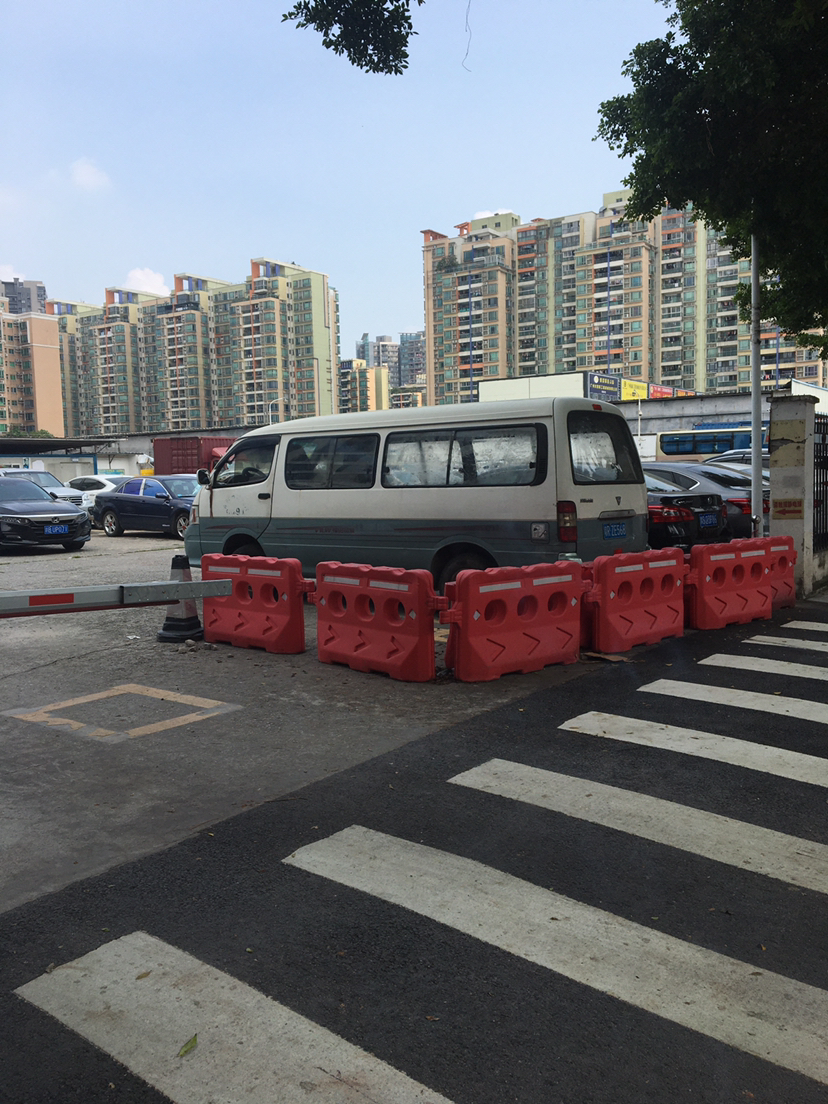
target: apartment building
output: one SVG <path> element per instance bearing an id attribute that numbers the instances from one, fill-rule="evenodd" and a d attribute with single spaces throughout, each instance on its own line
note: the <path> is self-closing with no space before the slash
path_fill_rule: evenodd
<path id="1" fill-rule="evenodd" d="M 390 389 L 389 396 L 390 409 L 403 409 L 419 407 L 425 406 L 426 390 L 424 386 L 418 386 L 416 387 L 403 387 Z"/>
<path id="2" fill-rule="evenodd" d="M 206 428 L 215 424 L 216 398 L 214 391 L 215 369 L 211 356 L 210 297 L 228 285 L 224 282 L 186 273 L 175 274 L 173 289 L 169 296 L 146 300 L 139 308 L 139 357 L 140 417 L 144 433 Z"/>
<path id="3" fill-rule="evenodd" d="M 364 333 L 360 340 L 356 342 L 356 359 L 363 360 L 368 367 L 377 367 L 384 366 L 388 368 L 391 387 L 400 385 L 400 343 L 394 341 L 390 335 L 377 335 L 373 341 L 368 339 L 368 334 Z"/>
<path id="4" fill-rule="evenodd" d="M 101 307 L 61 300 L 48 300 L 46 317 L 57 334 L 59 385 L 66 434 L 78 435 L 145 433 L 252 425 L 333 412 L 333 377 L 339 351 L 339 300 L 326 275 L 265 258 L 252 259 L 248 277 L 237 283 L 185 273 L 175 274 L 173 291 L 165 296 L 116 287 L 107 289 Z M 7 331 L 17 337 L 17 323 Z"/>
<path id="5" fill-rule="evenodd" d="M 347 413 L 390 409 L 389 388 L 389 370 L 386 365 L 370 366 L 360 357 L 339 362 L 337 376 L 337 394 L 336 413 Z"/>
<path id="6" fill-rule="evenodd" d="M 517 215 L 508 212 L 459 224 L 454 238 L 431 230 L 423 230 L 427 396 L 427 405 L 475 401 L 477 397 L 476 381 L 489 376 L 505 378 L 514 375 L 514 310 L 517 273 L 517 244 L 515 232 L 520 220 Z"/>
<path id="7" fill-rule="evenodd" d="M 399 380 L 392 386 L 406 388 L 420 386 L 424 386 L 426 382 L 425 330 L 400 333 L 399 352 Z"/>
<path id="8" fill-rule="evenodd" d="M 693 391 L 750 390 L 750 327 L 739 320 L 733 296 L 739 283 L 750 280 L 750 260 L 734 261 L 718 233 L 692 217 L 692 210 L 665 209 L 649 223 L 626 219 L 627 189 L 604 194 L 600 211 L 522 223 L 514 213 L 501 213 L 458 225 L 455 237 L 424 230 L 425 343 L 428 403 L 473 401 L 476 380 L 592 370 Z M 762 378 L 768 383 L 793 377 L 825 386 L 828 382 L 828 365 L 815 350 L 798 347 L 771 323 L 762 324 Z"/>
<path id="9" fill-rule="evenodd" d="M 563 359 L 556 359 L 556 371 L 596 370 L 654 382 L 658 373 L 654 347 L 656 325 L 654 271 L 656 249 L 653 238 L 654 230 L 647 224 L 627 221 L 623 214 L 625 195 L 606 195 L 600 211 L 593 223 L 593 238 L 574 249 L 575 285 L 575 343 L 573 351 L 571 292 L 566 287 L 562 293 L 570 302 L 564 308 Z"/>
<path id="10" fill-rule="evenodd" d="M 77 325 L 80 338 L 78 376 L 78 413 L 81 433 L 89 435 L 119 435 L 146 431 L 142 402 L 142 383 L 139 339 L 142 335 L 144 322 L 143 307 L 161 300 L 162 296 L 120 287 L 106 288 L 104 303 L 101 308 L 78 316 Z"/>
<path id="11" fill-rule="evenodd" d="M 39 312 L 11 313 L 7 296 L 0 296 L 0 433 L 44 430 L 56 436 L 64 436 L 64 418 L 61 387 L 61 365 L 58 327 L 55 319 Z"/>
<path id="12" fill-rule="evenodd" d="M 46 314 L 56 319 L 59 349 L 61 390 L 64 427 L 63 432 L 66 437 L 78 437 L 86 433 L 81 421 L 80 404 L 80 394 L 85 384 L 82 359 L 80 355 L 81 333 L 78 323 L 81 317 L 96 314 L 103 315 L 103 306 L 72 301 L 50 299 L 46 301 Z"/>
<path id="13" fill-rule="evenodd" d="M 0 296 L 5 297 L 8 301 L 6 309 L 8 313 L 18 314 L 31 313 L 46 313 L 46 303 L 47 299 L 46 288 L 40 281 L 24 280 L 15 277 L 10 281 L 0 281 Z"/>

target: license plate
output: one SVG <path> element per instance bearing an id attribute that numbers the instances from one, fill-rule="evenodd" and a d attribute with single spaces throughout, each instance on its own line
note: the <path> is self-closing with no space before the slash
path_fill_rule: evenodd
<path id="1" fill-rule="evenodd" d="M 55 535 L 68 534 L 69 528 L 68 524 L 60 524 L 56 525 L 44 525 L 44 531 L 45 535 Z"/>
<path id="2" fill-rule="evenodd" d="M 603 523 L 603 536 L 604 540 L 626 538 L 627 534 L 626 522 L 617 522 L 613 523 Z"/>
<path id="3" fill-rule="evenodd" d="M 701 527 L 716 527 L 718 520 L 717 513 L 705 513 L 700 515 L 699 521 Z"/>

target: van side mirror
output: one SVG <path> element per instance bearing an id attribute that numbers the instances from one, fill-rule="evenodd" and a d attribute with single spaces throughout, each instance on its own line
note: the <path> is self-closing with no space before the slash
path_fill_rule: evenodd
<path id="1" fill-rule="evenodd" d="M 210 481 L 210 473 L 205 469 L 199 469 L 196 474 L 197 482 L 203 486 L 208 486 Z"/>

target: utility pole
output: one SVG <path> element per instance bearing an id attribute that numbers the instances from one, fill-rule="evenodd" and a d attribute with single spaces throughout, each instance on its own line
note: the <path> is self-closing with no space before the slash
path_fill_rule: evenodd
<path id="1" fill-rule="evenodd" d="M 753 517 L 753 536 L 762 536 L 763 510 L 761 387 L 760 324 L 760 289 L 758 243 L 755 233 L 751 238 L 751 510 Z"/>

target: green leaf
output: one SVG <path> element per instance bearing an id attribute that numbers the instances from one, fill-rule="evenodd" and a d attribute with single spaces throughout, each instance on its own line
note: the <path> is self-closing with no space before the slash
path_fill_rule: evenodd
<path id="1" fill-rule="evenodd" d="M 177 1057 L 184 1057 L 193 1050 L 194 1050 L 197 1045 L 197 1032 L 184 1044 L 178 1053 Z"/>

